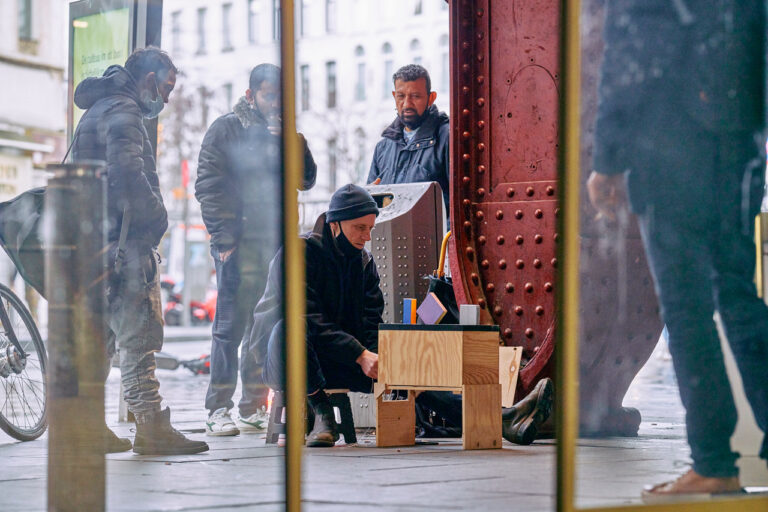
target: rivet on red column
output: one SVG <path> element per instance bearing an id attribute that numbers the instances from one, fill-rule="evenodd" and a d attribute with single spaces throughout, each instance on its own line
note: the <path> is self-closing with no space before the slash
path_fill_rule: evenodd
<path id="1" fill-rule="evenodd" d="M 486 147 L 484 143 L 480 143 L 477 145 L 477 149 L 480 153 L 481 152 L 485 151 Z"/>
<path id="2" fill-rule="evenodd" d="M 551 263 L 551 265 L 556 268 L 558 263 L 557 258 L 552 258 Z"/>
<path id="3" fill-rule="evenodd" d="M 467 86 L 463 86 L 462 88 L 462 92 L 465 94 L 469 94 L 470 90 L 471 89 Z"/>
<path id="4" fill-rule="evenodd" d="M 515 192 L 514 188 L 511 187 L 507 189 L 506 193 L 509 198 L 513 197 Z"/>
<path id="5" fill-rule="evenodd" d="M 533 329 L 529 328 L 528 327 L 525 331 L 525 335 L 527 338 L 531 338 L 534 336 L 534 332 Z"/>
<path id="6" fill-rule="evenodd" d="M 472 204 L 471 203 L 470 199 L 466 199 L 466 198 L 462 200 L 462 205 L 466 207 L 468 207 Z"/>
<path id="7" fill-rule="evenodd" d="M 487 240 L 486 236 L 482 235 L 478 237 L 478 244 L 483 245 L 485 245 L 487 241 Z"/>
<path id="8" fill-rule="evenodd" d="M 515 214 L 515 218 L 519 220 L 522 219 L 524 215 L 522 210 L 516 210 Z"/>
<path id="9" fill-rule="evenodd" d="M 469 184 L 471 180 L 470 177 L 466 176 L 462 178 L 462 182 L 464 185 L 468 185 Z"/>
<path id="10" fill-rule="evenodd" d="M 541 306 L 537 306 L 535 309 L 535 311 L 536 315 L 541 316 L 544 314 L 544 308 Z"/>
<path id="11" fill-rule="evenodd" d="M 477 189 L 476 194 L 481 197 L 482 197 L 485 195 L 486 191 L 483 187 Z"/>
<path id="12" fill-rule="evenodd" d="M 484 82 L 484 77 L 483 75 L 479 75 L 476 79 L 477 83 L 479 84 L 483 84 Z"/>
<path id="13" fill-rule="evenodd" d="M 514 313 L 518 316 L 522 316 L 523 314 L 523 308 L 520 306 L 515 306 L 514 311 Z"/>
<path id="14" fill-rule="evenodd" d="M 533 292 L 534 288 L 532 283 L 529 282 L 525 284 L 524 288 L 526 292 L 531 293 Z"/>
<path id="15" fill-rule="evenodd" d="M 465 73 L 470 71 L 470 67 L 469 64 L 464 64 L 462 67 L 462 69 Z"/>
<path id="16" fill-rule="evenodd" d="M 470 111 L 469 109 L 463 109 L 462 111 L 462 115 L 465 116 L 469 116 L 471 112 Z"/>
<path id="17" fill-rule="evenodd" d="M 541 219 L 543 216 L 543 212 L 541 209 L 537 209 L 536 211 L 535 209 L 534 215 L 536 218 Z"/>
<path id="18" fill-rule="evenodd" d="M 485 103 L 485 99 L 482 97 L 481 97 L 477 99 L 476 103 L 478 107 L 483 107 Z"/>
<path id="19" fill-rule="evenodd" d="M 485 309 L 486 307 L 486 301 L 483 299 L 479 299 L 478 301 L 478 305 L 481 309 Z"/>
<path id="20" fill-rule="evenodd" d="M 482 17 L 484 14 L 484 10 L 483 8 L 479 8 L 478 10 L 477 8 L 476 14 L 478 17 Z"/>
<path id="21" fill-rule="evenodd" d="M 546 282 L 544 286 L 544 288 L 546 292 L 550 292 L 553 290 L 553 286 L 551 282 Z"/>
<path id="22" fill-rule="evenodd" d="M 486 167 L 483 165 L 479 165 L 477 168 L 477 170 L 478 174 L 482 174 L 486 171 Z"/>
<path id="23" fill-rule="evenodd" d="M 557 207 L 554 211 L 555 218 L 556 217 L 558 217 L 560 212 L 560 209 L 558 208 Z"/>
<path id="24" fill-rule="evenodd" d="M 464 228 L 468 230 L 472 229 L 471 228 L 471 222 L 467 221 L 466 220 L 463 224 Z"/>
<path id="25" fill-rule="evenodd" d="M 478 284 L 479 280 L 479 277 L 477 273 L 471 273 L 470 276 L 471 281 L 475 284 Z"/>
<path id="26" fill-rule="evenodd" d="M 503 245 L 505 241 L 505 239 L 503 235 L 499 235 L 496 240 L 497 244 L 499 245 Z"/>
<path id="27" fill-rule="evenodd" d="M 513 293 L 514 291 L 514 286 L 511 282 L 507 282 L 505 286 L 506 291 L 509 293 Z"/>
<path id="28" fill-rule="evenodd" d="M 495 215 L 497 219 L 498 220 L 502 220 L 504 215 L 503 212 L 503 210 L 499 209 L 496 213 Z"/>
<path id="29" fill-rule="evenodd" d="M 516 267 L 519 269 L 523 269 L 525 265 L 523 260 L 522 259 L 518 259 L 517 261 L 516 259 Z"/>
<path id="30" fill-rule="evenodd" d="M 471 157 L 469 153 L 465 153 L 462 155 L 462 159 L 465 161 L 469 161 Z"/>
<path id="31" fill-rule="evenodd" d="M 478 54 L 477 57 L 476 56 L 478 62 L 483 62 L 484 60 L 484 55 L 482 54 Z"/>
<path id="32" fill-rule="evenodd" d="M 553 240 L 557 243 L 559 240 L 559 234 L 557 233 L 556 232 L 553 236 Z"/>
<path id="33" fill-rule="evenodd" d="M 546 193 L 549 197 L 550 196 L 554 195 L 555 191 L 554 187 L 550 185 L 546 187 Z"/>
<path id="34" fill-rule="evenodd" d="M 484 216 L 484 214 L 482 211 L 478 210 L 475 215 L 478 220 L 483 220 Z"/>
<path id="35" fill-rule="evenodd" d="M 489 293 L 493 293 L 495 290 L 495 285 L 492 283 L 488 283 L 486 286 L 486 292 Z"/>
<path id="36" fill-rule="evenodd" d="M 465 131 L 462 133 L 462 137 L 465 139 L 469 139 L 471 137 L 471 133 L 469 131 Z"/>
<path id="37" fill-rule="evenodd" d="M 511 328 L 506 328 L 504 331 L 504 337 L 508 339 L 511 338 L 512 338 L 513 332 Z"/>
<path id="38" fill-rule="evenodd" d="M 515 239 L 515 241 L 518 245 L 522 245 L 524 242 L 524 237 L 521 235 L 517 235 Z"/>
<path id="39" fill-rule="evenodd" d="M 481 264 L 480 264 L 483 269 L 488 269 L 489 267 L 489 262 L 487 259 L 483 259 L 485 260 L 482 260 Z"/>
<path id="40" fill-rule="evenodd" d="M 498 264 L 498 267 L 503 270 L 504 269 L 506 269 L 507 265 L 507 263 L 505 259 L 501 259 Z"/>
<path id="41" fill-rule="evenodd" d="M 484 37 L 484 32 L 481 31 L 477 33 L 477 38 L 478 40 L 482 40 Z"/>
<path id="42" fill-rule="evenodd" d="M 482 120 L 481 120 L 477 122 L 477 127 L 482 130 L 485 126 L 485 122 Z"/>
<path id="43" fill-rule="evenodd" d="M 473 260 L 472 259 L 474 255 L 474 249 L 471 247 L 466 247 L 465 252 L 467 258 L 471 260 Z"/>
<path id="44" fill-rule="evenodd" d="M 539 258 L 535 258 L 533 262 L 533 266 L 536 268 L 541 268 L 542 264 L 541 260 Z"/>
<path id="45" fill-rule="evenodd" d="M 526 188 L 526 195 L 530 196 L 529 197 L 534 195 L 535 191 L 534 188 L 529 186 L 529 187 Z"/>
<path id="46" fill-rule="evenodd" d="M 539 234 L 536 234 L 534 238 L 534 242 L 537 244 L 541 244 L 543 241 L 543 236 Z"/>
<path id="47" fill-rule="evenodd" d="M 501 316 L 503 312 L 503 311 L 502 307 L 497 305 L 497 306 L 494 307 L 494 315 L 497 316 Z"/>
<path id="48" fill-rule="evenodd" d="M 470 43 L 468 41 L 464 41 L 462 44 L 462 48 L 465 49 L 469 49 L 470 47 Z"/>

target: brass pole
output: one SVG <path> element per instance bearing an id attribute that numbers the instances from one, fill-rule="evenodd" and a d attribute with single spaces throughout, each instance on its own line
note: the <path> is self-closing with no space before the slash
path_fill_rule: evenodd
<path id="1" fill-rule="evenodd" d="M 755 277 L 755 282 L 758 296 L 764 299 L 764 279 L 763 256 L 763 222 L 762 213 L 759 213 L 755 219 L 755 238 L 756 254 Z"/>
<path id="2" fill-rule="evenodd" d="M 286 422 L 285 484 L 286 510 L 290 512 L 301 511 L 301 477 L 302 453 L 304 442 L 304 404 L 306 400 L 306 347 L 304 327 L 305 305 L 305 277 L 304 246 L 298 235 L 298 211 L 297 192 L 300 188 L 303 171 L 302 154 L 296 130 L 295 109 L 295 51 L 294 28 L 294 0 L 281 0 L 281 39 L 282 107 L 282 145 L 284 274 L 283 278 L 285 295 L 284 305 L 286 345 Z"/>
<path id="3" fill-rule="evenodd" d="M 559 204 L 563 214 L 559 217 L 557 230 L 561 237 L 562 243 L 558 245 L 558 259 L 564 263 L 557 276 L 557 349 L 556 356 L 557 376 L 556 381 L 557 485 L 557 511 L 562 512 L 573 510 L 574 504 L 576 442 L 578 437 L 579 377 L 578 353 L 579 315 L 579 247 L 580 135 L 580 75 L 581 65 L 579 20 L 580 0 L 563 0 L 561 10 L 561 56 L 560 65 L 562 79 L 560 101 L 560 154 L 558 160 Z"/>

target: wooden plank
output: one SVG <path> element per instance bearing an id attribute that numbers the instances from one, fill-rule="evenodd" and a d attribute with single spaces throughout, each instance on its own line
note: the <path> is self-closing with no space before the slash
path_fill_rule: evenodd
<path id="1" fill-rule="evenodd" d="M 469 385 L 482 384 L 495 384 L 499 382 L 499 350 L 499 338 L 497 332 L 482 332 L 464 331 L 463 336 L 463 384 Z"/>
<path id="2" fill-rule="evenodd" d="M 510 407 L 514 404 L 514 400 L 518 378 L 522 354 L 522 347 L 517 347 L 499 346 L 499 381 L 501 385 L 501 399 L 502 407 Z"/>
<path id="3" fill-rule="evenodd" d="M 429 386 L 419 386 L 395 384 L 391 384 L 387 383 L 385 387 L 387 391 L 394 390 L 407 390 L 430 391 L 451 391 L 459 394 L 463 392 L 463 387 L 451 387 Z"/>
<path id="4" fill-rule="evenodd" d="M 379 380 L 388 384 L 399 383 L 416 386 L 460 387 L 462 383 L 462 331 L 418 330 L 409 331 L 391 330 L 379 330 Z"/>
<path id="5" fill-rule="evenodd" d="M 409 446 L 415 444 L 415 404 L 413 392 L 408 391 L 408 400 L 385 401 L 383 395 L 378 397 L 376 403 L 376 447 Z"/>
<path id="6" fill-rule="evenodd" d="M 487 449 L 500 449 L 502 445 L 501 391 L 501 384 L 489 384 L 485 385 L 465 385 L 463 392 L 462 422 L 463 438 L 463 446 L 464 450 Z"/>

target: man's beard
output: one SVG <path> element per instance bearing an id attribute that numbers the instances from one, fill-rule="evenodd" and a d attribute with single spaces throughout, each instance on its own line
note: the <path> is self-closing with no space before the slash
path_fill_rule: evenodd
<path id="1" fill-rule="evenodd" d="M 413 130 L 419 128 L 423 123 L 429 115 L 430 106 L 427 106 L 424 111 L 421 115 L 410 115 L 407 120 L 404 115 L 399 115 L 399 117 L 402 122 L 409 130 Z"/>

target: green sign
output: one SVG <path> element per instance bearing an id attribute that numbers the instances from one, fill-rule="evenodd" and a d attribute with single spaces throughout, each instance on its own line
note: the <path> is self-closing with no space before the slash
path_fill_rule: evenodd
<path id="1" fill-rule="evenodd" d="M 89 77 L 102 75 L 106 68 L 114 64 L 123 65 L 129 54 L 131 42 L 131 21 L 128 7 L 75 18 L 72 23 L 73 37 L 73 55 L 72 68 L 73 90 L 75 90 L 81 81 Z M 73 108 L 73 126 L 77 125 L 84 111 L 75 106 Z"/>

